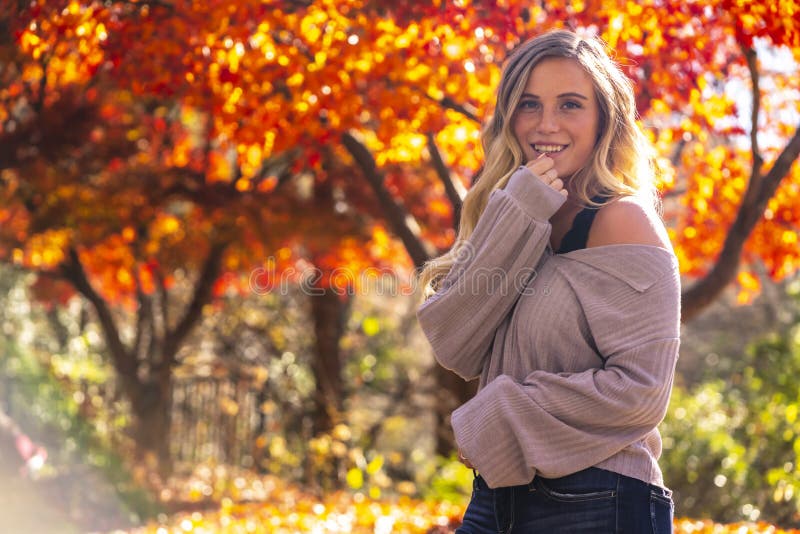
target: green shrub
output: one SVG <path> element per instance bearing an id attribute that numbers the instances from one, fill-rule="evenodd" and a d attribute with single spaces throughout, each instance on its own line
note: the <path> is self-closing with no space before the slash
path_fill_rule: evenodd
<path id="1" fill-rule="evenodd" d="M 674 490 L 678 516 L 711 517 L 719 521 L 764 520 L 788 526 L 800 526 L 800 376 L 800 324 L 782 334 L 773 334 L 750 346 L 738 357 L 731 358 L 725 375 L 710 379 L 688 390 L 676 386 L 667 417 L 661 427 L 664 443 L 663 467 L 667 484 Z"/>

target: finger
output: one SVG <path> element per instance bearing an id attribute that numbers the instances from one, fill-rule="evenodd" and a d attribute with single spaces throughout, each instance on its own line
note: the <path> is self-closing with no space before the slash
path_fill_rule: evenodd
<path id="1" fill-rule="evenodd" d="M 554 163 L 552 159 L 546 156 L 546 154 L 542 154 L 542 155 L 535 159 L 527 162 L 526 166 L 534 172 L 535 174 L 540 175 L 552 168 L 553 168 Z"/>
<path id="2" fill-rule="evenodd" d="M 559 178 L 555 178 L 549 185 L 554 189 L 558 191 L 562 190 L 564 189 L 564 185 L 563 181 Z"/>
<path id="3" fill-rule="evenodd" d="M 556 173 L 552 168 L 539 174 L 540 179 L 547 185 L 550 185 L 558 178 Z"/>
<path id="4" fill-rule="evenodd" d="M 548 169 L 542 168 L 537 168 L 537 166 L 530 166 L 529 164 L 528 168 L 533 174 L 545 183 L 549 183 L 549 178 L 547 173 L 549 172 Z"/>

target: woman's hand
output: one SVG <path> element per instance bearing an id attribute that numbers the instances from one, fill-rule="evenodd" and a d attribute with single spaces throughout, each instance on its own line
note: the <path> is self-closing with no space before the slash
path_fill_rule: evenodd
<path id="1" fill-rule="evenodd" d="M 467 467 L 467 468 L 474 469 L 474 467 L 471 463 L 462 453 L 460 449 L 458 451 L 458 455 L 459 461 Z"/>
<path id="2" fill-rule="evenodd" d="M 535 176 L 551 188 L 567 197 L 567 190 L 565 189 L 563 181 L 559 178 L 555 168 L 553 159 L 544 154 L 537 158 L 526 163 L 525 166 L 531 170 Z"/>

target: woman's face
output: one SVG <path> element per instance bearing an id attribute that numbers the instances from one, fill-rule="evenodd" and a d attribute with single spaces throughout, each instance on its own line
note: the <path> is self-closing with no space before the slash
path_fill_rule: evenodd
<path id="1" fill-rule="evenodd" d="M 526 87 L 512 118 L 512 129 L 523 151 L 526 161 L 534 159 L 545 153 L 554 161 L 558 176 L 563 179 L 572 175 L 587 163 L 594 149 L 599 127 L 599 109 L 591 78 L 576 60 L 566 58 L 546 58 L 536 65 L 531 72 Z"/>

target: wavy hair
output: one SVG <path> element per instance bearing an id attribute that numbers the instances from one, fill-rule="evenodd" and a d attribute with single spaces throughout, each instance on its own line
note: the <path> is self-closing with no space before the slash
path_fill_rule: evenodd
<path id="1" fill-rule="evenodd" d="M 533 69 L 545 58 L 566 58 L 575 60 L 591 77 L 600 114 L 598 136 L 592 155 L 583 167 L 569 178 L 571 190 L 583 204 L 594 205 L 590 198 L 601 192 L 608 197 L 606 202 L 621 196 L 644 195 L 655 207 L 658 199 L 654 187 L 655 163 L 652 147 L 638 125 L 633 85 L 607 51 L 604 43 L 598 38 L 585 38 L 568 30 L 553 30 L 525 42 L 512 52 L 505 62 L 497 95 L 494 114 L 482 130 L 481 139 L 485 156 L 483 168 L 478 179 L 470 189 L 463 202 L 458 235 L 452 248 L 441 256 L 426 262 L 417 278 L 427 295 L 436 290 L 439 280 L 447 274 L 456 261 L 458 250 L 470 237 L 494 190 L 504 188 L 511 174 L 525 162 L 523 151 L 512 129 L 513 117 Z"/>

